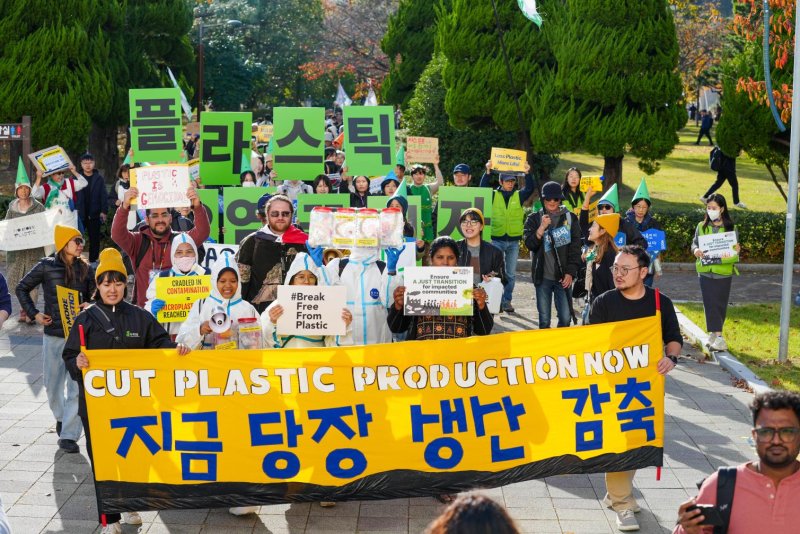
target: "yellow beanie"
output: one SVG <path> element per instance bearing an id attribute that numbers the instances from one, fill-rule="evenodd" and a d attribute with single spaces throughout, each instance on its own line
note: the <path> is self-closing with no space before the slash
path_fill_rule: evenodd
<path id="1" fill-rule="evenodd" d="M 615 213 L 610 213 L 597 216 L 595 220 L 601 228 L 605 229 L 612 239 L 615 237 L 619 230 L 620 222 L 620 215 Z"/>
<path id="2" fill-rule="evenodd" d="M 56 224 L 54 232 L 54 239 L 56 250 L 59 251 L 65 247 L 72 238 L 81 237 L 81 233 L 76 229 L 72 227 Z"/>
<path id="3" fill-rule="evenodd" d="M 128 275 L 126 268 L 121 255 L 119 251 L 113 248 L 106 248 L 100 252 L 98 265 L 95 274 L 95 278 L 98 279 L 104 272 L 113 271 L 119 272 L 126 276 Z"/>

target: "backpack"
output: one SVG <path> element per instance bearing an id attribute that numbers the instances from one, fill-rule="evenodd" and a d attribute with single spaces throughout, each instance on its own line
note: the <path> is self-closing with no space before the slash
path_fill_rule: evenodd
<path id="1" fill-rule="evenodd" d="M 727 534 L 730 523 L 737 473 L 737 467 L 720 467 L 717 472 L 717 501 L 716 506 L 719 511 L 723 522 L 723 526 L 715 526 L 713 530 L 713 534 Z M 699 490 L 705 480 L 704 479 L 697 484 Z"/>
<path id="2" fill-rule="evenodd" d="M 714 171 L 719 172 L 721 168 L 722 160 L 722 153 L 721 149 L 716 145 L 711 151 L 709 155 L 709 161 L 710 169 Z"/>

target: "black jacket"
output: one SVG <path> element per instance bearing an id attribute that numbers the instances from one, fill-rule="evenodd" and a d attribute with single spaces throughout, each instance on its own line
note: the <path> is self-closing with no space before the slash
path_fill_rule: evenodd
<path id="1" fill-rule="evenodd" d="M 169 335 L 151 313 L 131 304 L 123 301 L 112 307 L 98 302 L 81 312 L 78 316 L 67 340 L 62 354 L 66 367 L 72 378 L 82 384 L 82 375 L 76 364 L 77 357 L 81 351 L 79 325 L 84 328 L 86 348 L 90 350 L 115 349 L 140 349 L 173 348 L 178 345 L 171 340 Z M 113 326 L 113 332 L 109 331 Z M 105 321 L 106 316 L 109 321 Z"/>
<path id="2" fill-rule="evenodd" d="M 89 176 L 84 175 L 88 183 L 87 187 L 77 193 L 76 207 L 82 219 L 93 218 L 97 218 L 102 213 L 108 213 L 108 192 L 106 188 L 104 177 L 96 170 Z"/>
<path id="3" fill-rule="evenodd" d="M 565 275 L 568 274 L 575 278 L 581 265 L 581 229 L 577 217 L 562 206 L 557 220 L 550 228 L 557 228 L 568 225 L 570 233 L 570 243 L 555 248 Z M 543 240 L 547 238 L 546 233 L 541 240 L 537 236 L 537 231 L 542 221 L 543 209 L 530 214 L 524 223 L 523 240 L 533 256 L 532 271 L 532 277 L 535 285 L 540 285 L 544 278 L 544 256 L 545 248 Z"/>
<path id="4" fill-rule="evenodd" d="M 495 272 L 495 276 L 499 277 L 505 287 L 507 280 L 505 269 L 503 252 L 491 243 L 481 240 L 480 245 L 480 275 L 486 275 L 491 272 Z M 458 262 L 458 266 L 471 266 L 471 256 L 465 238 L 457 242 L 459 258 Z"/>
<path id="5" fill-rule="evenodd" d="M 52 317 L 52 323 L 44 327 L 44 333 L 51 336 L 60 337 L 64 336 L 60 313 L 57 300 L 57 286 L 66 286 L 64 280 L 66 267 L 58 256 L 43 258 L 26 274 L 16 287 L 16 294 L 21 306 L 30 318 L 34 318 L 39 311 L 30 296 L 30 292 L 41 284 L 45 305 L 44 314 Z M 94 275 L 91 268 L 87 267 L 87 273 L 84 281 L 75 281 L 67 288 L 79 291 L 80 296 L 80 302 L 88 302 L 95 290 Z"/>

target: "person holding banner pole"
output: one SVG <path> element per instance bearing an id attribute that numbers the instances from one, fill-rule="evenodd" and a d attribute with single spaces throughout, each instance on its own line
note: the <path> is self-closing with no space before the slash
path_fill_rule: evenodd
<path id="1" fill-rule="evenodd" d="M 657 290 L 645 286 L 644 281 L 649 271 L 650 256 L 643 247 L 626 245 L 619 250 L 612 267 L 615 289 L 605 292 L 594 300 L 590 313 L 590 324 L 598 324 L 622 321 L 653 316 L 660 312 L 663 346 L 658 355 L 657 370 L 662 375 L 669 373 L 677 363 L 683 341 L 677 316 L 671 300 Z M 641 511 L 633 495 L 633 482 L 635 470 L 606 474 L 607 492 L 602 502 L 617 513 L 617 525 L 620 531 L 635 531 L 640 529 L 634 513 Z"/>
<path id="2" fill-rule="evenodd" d="M 63 348 L 62 363 L 70 374 L 72 384 L 80 391 L 78 412 L 86 434 L 87 452 L 94 468 L 91 434 L 85 399 L 83 371 L 93 369 L 85 350 L 122 349 L 168 349 L 177 348 L 177 354 L 182 356 L 191 352 L 187 346 L 174 343 L 166 332 L 150 313 L 125 301 L 128 274 L 119 251 L 108 247 L 100 253 L 95 278 L 97 288 L 93 304 L 78 315 Z M 140 525 L 143 521 L 137 512 L 104 514 L 101 506 L 99 519 L 105 534 L 120 534 L 122 530 L 120 523 L 121 517 L 127 524 Z"/>
<path id="3" fill-rule="evenodd" d="M 714 193 L 707 198 L 705 219 L 697 225 L 692 244 L 692 250 L 696 259 L 696 265 L 703 302 L 707 330 L 709 333 L 708 346 L 710 350 L 719 351 L 727 350 L 727 344 L 722 336 L 722 332 L 726 316 L 732 282 L 732 276 L 738 273 L 736 265 L 739 261 L 738 233 L 728 211 L 726 199 L 722 195 Z M 706 256 L 700 245 L 700 237 L 733 231 L 737 241 L 726 257 L 712 258 Z"/>
<path id="4" fill-rule="evenodd" d="M 80 449 L 77 442 L 80 437 L 82 426 L 78 414 L 78 386 L 71 380 L 67 380 L 66 368 L 61 358 L 67 332 L 62 322 L 74 320 L 74 316 L 61 316 L 67 314 L 58 295 L 59 287 L 77 292 L 78 302 L 73 303 L 72 308 L 77 316 L 77 308 L 85 308 L 95 288 L 94 280 L 90 273 L 90 267 L 82 257 L 84 241 L 78 229 L 56 224 L 54 232 L 54 240 L 57 251 L 55 256 L 42 258 L 23 278 L 16 287 L 17 298 L 29 317 L 34 317 L 37 323 L 44 326 L 42 347 L 43 365 L 43 380 L 50 408 L 56 420 L 56 432 L 59 438 L 58 444 L 61 449 L 69 453 L 78 453 Z M 32 290 L 42 284 L 45 307 L 44 312 L 39 311 L 31 297 Z"/>

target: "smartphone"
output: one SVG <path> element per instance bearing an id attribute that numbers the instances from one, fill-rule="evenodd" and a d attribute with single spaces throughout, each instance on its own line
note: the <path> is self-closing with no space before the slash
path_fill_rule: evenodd
<path id="1" fill-rule="evenodd" d="M 718 508 L 714 505 L 698 504 L 689 507 L 685 510 L 688 512 L 699 509 L 704 517 L 703 522 L 699 524 L 702 526 L 723 526 L 723 521 Z"/>

